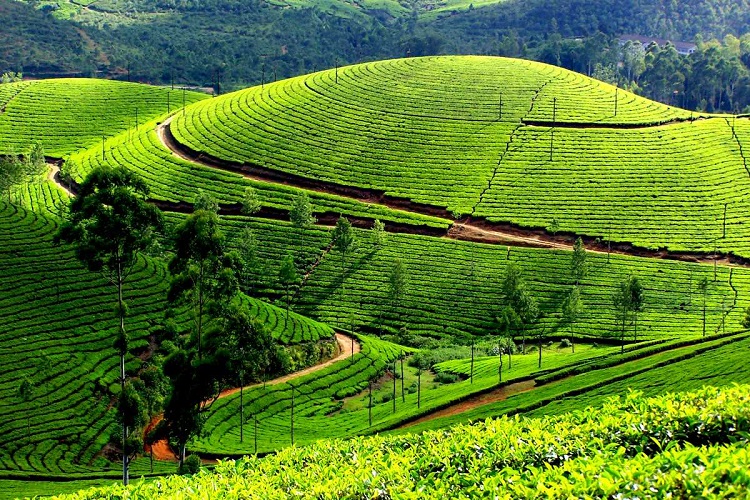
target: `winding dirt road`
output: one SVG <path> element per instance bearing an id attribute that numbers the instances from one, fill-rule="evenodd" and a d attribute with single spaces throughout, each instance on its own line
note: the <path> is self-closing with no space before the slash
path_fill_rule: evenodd
<path id="1" fill-rule="evenodd" d="M 360 352 L 361 352 L 361 344 L 354 338 L 341 333 L 336 333 L 335 336 L 338 346 L 338 354 L 334 357 L 326 361 L 296 372 L 282 376 L 266 382 L 266 385 L 274 385 L 284 383 L 304 376 L 324 369 L 339 361 L 344 360 Z M 167 439 L 160 439 L 152 445 L 145 445 L 144 449 L 147 454 L 153 453 L 153 458 L 157 460 L 176 461 L 177 457 L 175 453 L 169 445 Z M 153 418 L 144 431 L 144 437 L 163 420 L 163 415 L 158 415 Z M 225 390 L 221 392 L 218 399 L 224 398 L 239 392 L 241 388 L 238 387 Z M 245 390 L 261 387 L 264 383 L 256 383 L 251 385 L 243 386 Z"/>

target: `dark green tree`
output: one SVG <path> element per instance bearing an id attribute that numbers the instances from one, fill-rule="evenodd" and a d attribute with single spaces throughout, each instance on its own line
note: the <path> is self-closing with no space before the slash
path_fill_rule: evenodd
<path id="1" fill-rule="evenodd" d="M 220 315 L 220 308 L 229 303 L 238 290 L 235 270 L 237 264 L 232 255 L 225 254 L 224 245 L 224 238 L 220 230 L 218 215 L 210 210 L 198 210 L 189 216 L 175 229 L 173 237 L 175 253 L 169 264 L 169 270 L 172 276 L 168 298 L 171 304 L 187 302 L 192 306 L 194 322 L 194 332 L 198 358 L 202 358 L 202 338 L 205 325 L 211 317 Z"/>
<path id="2" fill-rule="evenodd" d="M 512 310 L 515 316 L 522 333 L 522 351 L 525 352 L 526 329 L 530 325 L 536 321 L 539 315 L 539 309 L 536 301 L 527 290 L 522 275 L 521 269 L 514 263 L 509 263 L 506 268 L 506 272 L 501 287 L 504 304 Z"/>
<path id="3" fill-rule="evenodd" d="M 27 435 L 27 444 L 30 444 L 30 421 L 32 412 L 31 407 L 31 401 L 33 397 L 34 385 L 27 377 L 24 377 L 18 388 L 17 393 L 18 398 L 27 406 L 26 411 Z"/>
<path id="4" fill-rule="evenodd" d="M 242 207 L 241 210 L 244 215 L 253 215 L 259 212 L 261 208 L 261 204 L 258 198 L 257 193 L 255 189 L 251 187 L 247 187 L 243 193 L 243 197 L 241 203 Z"/>
<path id="5" fill-rule="evenodd" d="M 573 326 L 578 320 L 583 312 L 584 306 L 580 294 L 580 290 L 578 286 L 575 286 L 566 297 L 562 303 L 561 310 L 563 321 L 570 328 L 572 352 L 575 353 L 575 346 Z"/>
<path id="6" fill-rule="evenodd" d="M 303 192 L 294 199 L 290 212 L 290 220 L 295 227 L 302 228 L 306 228 L 316 223 L 316 220 L 312 212 L 312 207 L 308 194 Z"/>
<path id="7" fill-rule="evenodd" d="M 373 223 L 370 233 L 370 241 L 376 248 L 380 248 L 385 243 L 387 236 L 385 229 L 385 225 L 380 220 L 376 219 Z"/>
<path id="8" fill-rule="evenodd" d="M 240 443 L 244 437 L 244 386 L 248 381 L 260 380 L 270 367 L 275 353 L 275 344 L 270 332 L 267 327 L 252 316 L 246 307 L 238 305 L 234 305 L 228 309 L 220 325 L 210 331 L 207 335 L 208 350 L 213 353 L 225 350 L 224 354 L 218 356 L 214 354 L 214 359 L 222 359 L 227 361 L 225 372 L 228 376 L 225 385 L 240 387 Z"/>
<path id="9" fill-rule="evenodd" d="M 580 285 L 582 280 L 586 277 L 588 271 L 586 257 L 586 251 L 581 238 L 579 236 L 575 241 L 571 261 L 571 276 L 576 286 Z"/>
<path id="10" fill-rule="evenodd" d="M 125 321 L 127 309 L 123 294 L 124 286 L 136 265 L 138 254 L 146 250 L 156 240 L 156 233 L 164 227 L 161 214 L 156 208 L 144 201 L 150 190 L 144 181 L 124 167 L 110 168 L 105 166 L 94 169 L 81 184 L 78 195 L 71 200 L 69 207 L 69 219 L 64 221 L 55 237 L 56 242 L 65 242 L 74 244 L 76 257 L 92 271 L 101 273 L 117 291 L 117 312 L 119 327 L 115 345 L 120 357 L 121 394 L 125 394 L 125 357 L 128 350 L 128 341 L 125 326 Z M 123 449 L 123 483 L 128 484 L 128 459 L 127 450 Z M 129 431 L 125 423 L 128 417 L 121 415 L 122 427 L 122 443 L 127 443 Z"/>
<path id="11" fill-rule="evenodd" d="M 332 247 L 337 251 L 341 253 L 341 284 L 342 302 L 345 295 L 344 277 L 346 270 L 346 255 L 353 250 L 356 242 L 356 237 L 349 220 L 345 217 L 341 216 L 338 220 L 334 229 L 331 233 L 331 239 Z"/>

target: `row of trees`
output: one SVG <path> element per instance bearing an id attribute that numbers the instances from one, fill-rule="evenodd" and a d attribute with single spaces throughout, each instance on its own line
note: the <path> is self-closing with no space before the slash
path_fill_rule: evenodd
<path id="1" fill-rule="evenodd" d="M 625 88 L 652 99 L 676 106 L 703 111 L 749 112 L 750 108 L 750 33 L 739 38 L 729 34 L 722 40 L 703 41 L 699 36 L 696 51 L 689 55 L 681 55 L 672 44 L 659 45 L 653 44 L 645 48 L 640 43 L 629 41 L 623 44 L 615 37 L 599 33 L 583 39 L 564 39 L 558 34 L 550 35 L 538 49 L 534 57 L 538 60 L 570 69 Z"/>
<path id="2" fill-rule="evenodd" d="M 501 286 L 502 305 L 494 320 L 495 327 L 506 340 L 504 344 L 510 346 L 515 344 L 515 338 L 520 332 L 522 339 L 522 353 L 526 348 L 526 333 L 532 329 L 538 342 L 540 368 L 542 359 L 542 340 L 547 332 L 540 324 L 545 315 L 540 309 L 537 301 L 530 293 L 523 279 L 521 268 L 514 263 L 508 262 Z M 575 335 L 574 326 L 584 313 L 585 305 L 582 299 L 583 280 L 588 275 L 587 255 L 582 241 L 579 237 L 575 242 L 571 257 L 570 272 L 571 286 L 561 301 L 559 310 L 563 325 L 570 329 L 571 337 Z M 624 351 L 626 326 L 632 322 L 634 326 L 634 341 L 637 341 L 637 318 L 644 306 L 644 290 L 637 277 L 631 276 L 617 286 L 611 298 L 617 315 L 618 322 L 621 322 L 620 339 Z M 508 369 L 512 368 L 512 347 L 506 347 L 508 358 Z M 502 357 L 500 357 L 500 377 L 502 377 Z M 571 342 L 572 351 L 575 352 L 575 344 Z"/>

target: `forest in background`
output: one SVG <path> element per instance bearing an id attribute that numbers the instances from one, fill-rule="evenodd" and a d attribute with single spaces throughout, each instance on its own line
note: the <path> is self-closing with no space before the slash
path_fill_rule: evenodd
<path id="1" fill-rule="evenodd" d="M 434 11 L 439 4 L 424 2 L 361 3 L 359 10 L 350 4 L 316 0 L 288 4 L 251 0 L 103 0 L 86 5 L 59 0 L 0 0 L 0 47 L 0 72 L 15 71 L 34 78 L 73 75 L 115 78 L 152 83 L 169 83 L 211 86 L 222 92 L 349 63 L 399 57 L 444 54 L 482 54 L 529 58 L 565 67 L 627 88 L 653 99 L 698 110 L 748 111 L 750 103 L 750 37 L 742 35 L 750 24 L 750 1 L 639 0 L 587 2 L 583 0 L 510 0 L 476 8 Z M 692 56 L 680 56 L 673 48 L 653 46 L 644 50 L 634 45 L 622 45 L 616 38 L 624 32 L 697 43 L 700 47 Z"/>

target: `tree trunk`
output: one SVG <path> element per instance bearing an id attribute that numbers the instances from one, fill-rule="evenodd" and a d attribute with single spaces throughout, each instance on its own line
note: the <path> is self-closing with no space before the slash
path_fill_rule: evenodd
<path id="1" fill-rule="evenodd" d="M 702 336 L 705 337 L 706 335 L 706 298 L 704 293 L 703 308 L 703 327 Z"/>
<path id="2" fill-rule="evenodd" d="M 542 362 L 542 338 L 543 337 L 539 336 L 538 351 L 538 368 L 541 368 Z"/>
<path id="3" fill-rule="evenodd" d="M 125 326 L 123 292 L 123 281 L 121 264 L 118 260 L 117 273 L 118 305 L 118 311 L 120 323 L 119 328 L 120 337 L 119 341 L 123 344 L 120 347 L 120 366 L 121 388 L 121 396 L 124 395 L 126 378 L 125 367 L 126 346 L 125 345 Z M 128 485 L 129 480 L 128 461 L 128 457 L 126 444 L 128 436 L 128 432 L 126 424 L 126 417 L 123 413 L 121 416 L 122 424 L 122 436 L 123 470 L 123 485 Z"/>
<path id="4" fill-rule="evenodd" d="M 200 267 L 199 282 L 199 293 L 198 304 L 199 308 L 198 315 L 197 334 L 198 338 L 198 355 L 199 361 L 202 360 L 202 326 L 203 304 L 203 283 L 204 279 L 203 272 L 203 264 L 202 262 Z"/>

